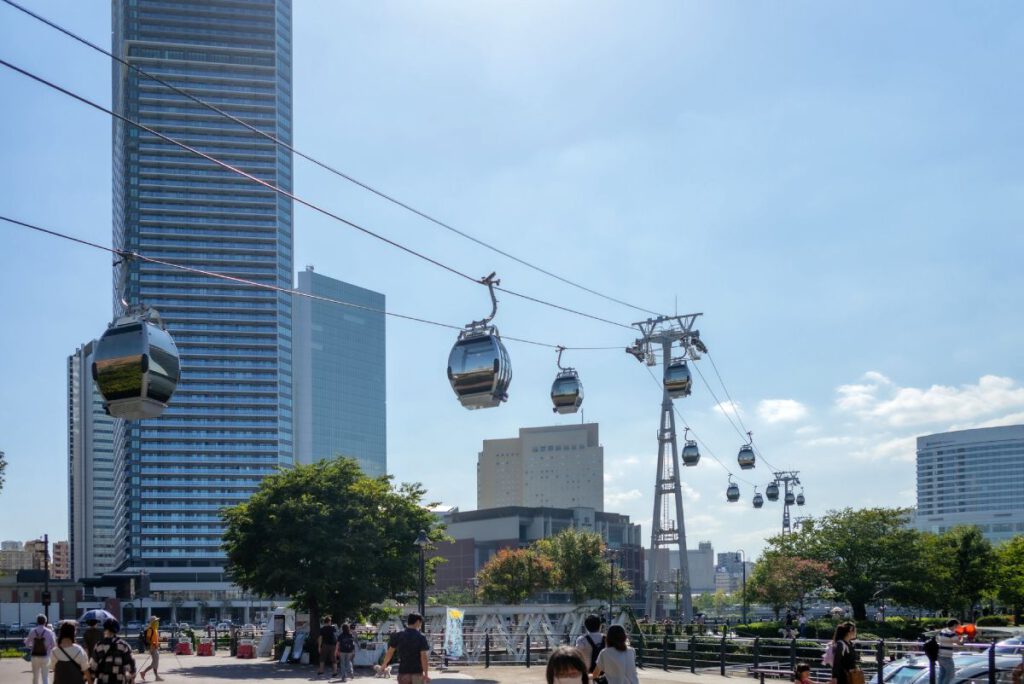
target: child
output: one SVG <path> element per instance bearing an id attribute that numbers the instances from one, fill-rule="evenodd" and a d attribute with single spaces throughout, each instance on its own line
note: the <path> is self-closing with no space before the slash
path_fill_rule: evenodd
<path id="1" fill-rule="evenodd" d="M 589 684 L 588 666 L 584 662 L 582 654 L 575 648 L 563 644 L 553 650 L 547 664 L 546 673 L 547 684 Z"/>
<path id="2" fill-rule="evenodd" d="M 794 681 L 798 683 L 807 684 L 811 684 L 811 669 L 809 665 L 805 663 L 800 663 L 796 666 Z"/>

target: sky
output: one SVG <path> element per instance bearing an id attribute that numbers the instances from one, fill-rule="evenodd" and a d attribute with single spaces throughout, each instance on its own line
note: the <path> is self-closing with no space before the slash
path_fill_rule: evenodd
<path id="1" fill-rule="evenodd" d="M 514 255 L 617 298 L 665 313 L 703 312 L 697 325 L 762 456 L 778 468 L 798 470 L 809 502 L 795 514 L 816 515 L 841 507 L 914 505 L 914 437 L 950 429 L 1024 422 L 1023 346 L 1024 151 L 1024 10 L 1019 3 L 611 2 L 348 2 L 296 0 L 294 12 L 294 141 L 298 148 Z M 101 333 L 111 317 L 109 255 L 0 224 L 0 445 L 9 463 L 0 502 L 0 539 L 65 538 L 67 531 L 66 356 Z M 475 461 L 483 439 L 514 436 L 518 428 L 571 423 L 582 417 L 553 415 L 547 394 L 557 369 L 551 349 L 509 342 L 514 370 L 509 402 L 495 409 L 468 412 L 456 402 L 444 373 L 453 331 L 388 320 L 388 467 L 398 480 L 423 482 L 433 502 L 475 509 Z M 0 67 L 0 213 L 108 244 L 111 238 L 111 125 L 107 117 Z M 385 293 L 391 311 L 462 325 L 489 312 L 487 291 L 297 205 L 295 265 Z M 598 422 L 605 455 L 605 510 L 629 514 L 650 535 L 660 393 L 645 368 L 620 350 L 565 353 L 585 384 L 584 419 Z M 627 324 L 647 315 L 574 289 L 429 224 L 301 160 L 295 160 L 296 194 L 475 276 L 496 272 L 508 288 Z M 772 478 L 764 464 L 741 474 L 735 463 L 741 438 L 698 377 L 692 395 L 675 403 L 682 415 L 742 485 L 741 503 L 726 504 L 727 471 L 708 457 L 683 473 L 687 538 L 755 556 L 782 524 L 779 503 L 754 511 L 749 499 Z M 0 6 L 0 56 L 103 103 L 110 103 L 110 62 L 6 6 Z M 627 330 L 505 296 L 494 320 L 503 334 L 567 346 L 627 346 L 636 337 Z M 110 45 L 110 3 L 93 0 L 23 0 L 25 4 L 103 46 Z M 726 396 L 706 361 L 700 366 L 720 399 Z"/>

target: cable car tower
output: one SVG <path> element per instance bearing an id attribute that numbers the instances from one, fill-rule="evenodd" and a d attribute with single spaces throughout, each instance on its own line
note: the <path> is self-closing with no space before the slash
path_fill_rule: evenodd
<path id="1" fill-rule="evenodd" d="M 663 548 L 669 553 L 672 545 L 678 546 L 680 563 L 679 582 L 675 588 L 681 596 L 680 608 L 687 620 L 693 616 L 683 508 L 673 398 L 690 395 L 689 371 L 685 361 L 698 359 L 706 349 L 693 325 L 700 313 L 677 316 L 663 316 L 632 324 L 643 334 L 626 351 L 649 366 L 656 365 L 655 345 L 660 345 L 664 371 L 663 394 L 658 435 L 658 458 L 652 519 L 651 554 L 647 592 L 647 614 L 649 618 L 657 618 L 660 580 L 670 579 L 658 577 L 656 568 L 657 550 Z M 677 354 L 673 357 L 673 347 L 678 344 Z M 669 501 L 674 498 L 674 508 Z"/>
<path id="2" fill-rule="evenodd" d="M 784 492 L 783 499 L 783 509 L 782 530 L 783 534 L 788 534 L 792 532 L 790 513 L 790 506 L 795 505 L 804 506 L 805 500 L 802 490 L 798 497 L 791 488 L 791 485 L 796 486 L 802 485 L 799 476 L 799 471 L 778 471 L 773 473 L 775 479 L 774 482 L 781 484 Z"/>

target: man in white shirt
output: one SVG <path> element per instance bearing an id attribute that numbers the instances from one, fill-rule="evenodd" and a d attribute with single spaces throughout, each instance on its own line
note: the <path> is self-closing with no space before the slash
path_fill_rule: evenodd
<path id="1" fill-rule="evenodd" d="M 960 623 L 957 619 L 952 619 L 947 622 L 946 627 L 935 636 L 939 648 L 938 657 L 938 664 L 940 668 L 940 678 L 938 684 L 953 684 L 956 669 L 953 657 L 954 649 L 963 643 L 963 636 L 955 632 Z"/>
<path id="2" fill-rule="evenodd" d="M 605 644 L 603 635 L 600 631 L 601 623 L 600 617 L 594 614 L 586 616 L 584 623 L 585 634 L 577 638 L 575 645 L 577 649 L 582 653 L 584 663 L 589 667 L 588 672 L 592 672 L 596 664 L 597 655 L 603 649 Z"/>
<path id="3" fill-rule="evenodd" d="M 26 647 L 30 648 L 33 680 L 33 684 L 44 684 L 48 684 L 48 667 L 50 654 L 56 645 L 55 633 L 47 625 L 47 619 L 45 615 L 39 614 L 36 621 L 36 626 L 30 630 L 24 641 Z"/>

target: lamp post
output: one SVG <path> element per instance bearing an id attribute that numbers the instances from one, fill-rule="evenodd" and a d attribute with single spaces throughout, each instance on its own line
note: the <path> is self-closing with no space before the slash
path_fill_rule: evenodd
<path id="1" fill-rule="evenodd" d="M 49 548 L 48 538 L 48 534 L 44 534 L 43 540 L 37 540 L 35 543 L 35 551 L 43 555 L 44 567 L 44 589 L 41 596 L 41 602 L 44 608 L 44 613 L 49 620 L 49 609 L 51 602 L 51 595 L 49 589 L 49 556 L 48 552 Z"/>
<path id="2" fill-rule="evenodd" d="M 419 613 L 423 618 L 425 626 L 425 548 L 429 541 L 426 532 L 421 529 L 418 535 L 414 542 L 419 548 Z"/>
<path id="3" fill-rule="evenodd" d="M 737 552 L 741 555 L 742 579 L 742 614 L 743 624 L 748 624 L 747 619 L 747 609 L 746 578 L 746 568 L 745 551 L 741 549 Z"/>
<path id="4" fill-rule="evenodd" d="M 608 624 L 610 625 L 612 621 L 612 617 L 614 596 L 615 568 L 616 551 L 607 548 L 607 555 L 609 560 L 610 568 L 609 593 L 608 598 Z"/>

